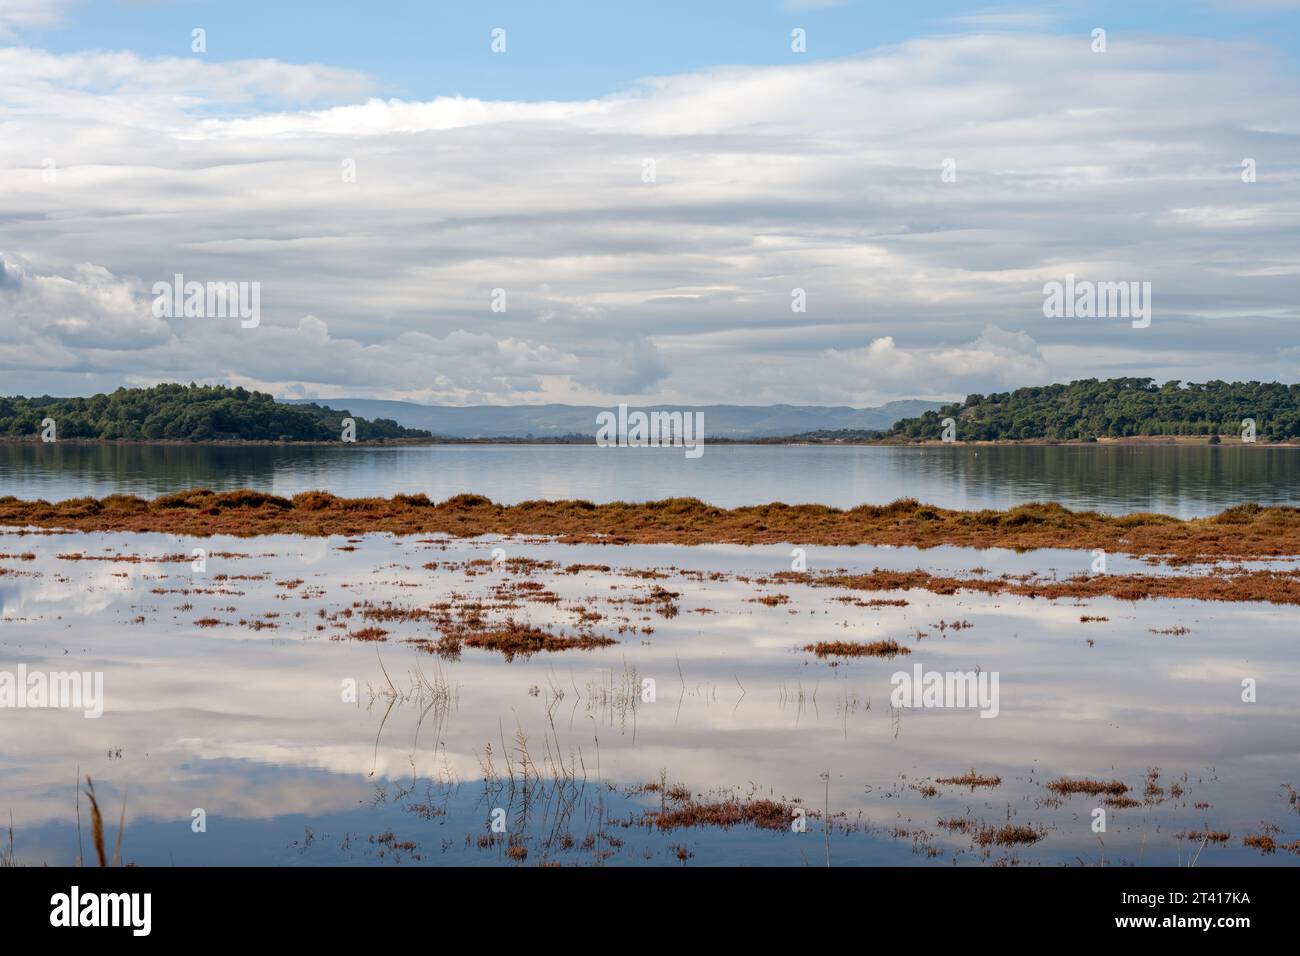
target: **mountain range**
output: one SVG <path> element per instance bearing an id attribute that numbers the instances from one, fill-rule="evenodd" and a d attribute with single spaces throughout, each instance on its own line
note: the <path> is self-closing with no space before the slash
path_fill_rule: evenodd
<path id="1" fill-rule="evenodd" d="M 613 410 L 607 406 L 551 404 L 534 405 L 433 406 L 401 401 L 347 398 L 278 400 L 290 405 L 313 402 L 369 419 L 389 419 L 404 427 L 425 429 L 437 436 L 453 438 L 551 438 L 596 434 L 598 412 Z M 939 409 L 944 403 L 915 400 L 899 400 L 875 407 L 768 405 L 764 406 L 730 405 L 675 406 L 659 405 L 629 405 L 632 409 L 692 412 L 703 412 L 706 438 L 746 439 L 796 435 L 817 431 L 860 430 L 887 430 L 901 420 Z"/>

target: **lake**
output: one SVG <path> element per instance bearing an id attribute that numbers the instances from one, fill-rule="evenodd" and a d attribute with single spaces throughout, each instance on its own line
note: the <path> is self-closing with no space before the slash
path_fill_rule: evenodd
<path id="1" fill-rule="evenodd" d="M 124 859 L 143 865 L 842 865 L 1296 865 L 1300 860 L 1300 667 L 1293 605 L 1177 599 L 1048 598 L 976 588 L 856 590 L 833 572 L 912 571 L 995 582 L 1030 573 L 1050 582 L 1096 572 L 1090 551 L 808 546 L 805 570 L 789 546 L 564 545 L 544 538 L 412 536 L 189 538 L 161 534 L 36 532 L 0 527 L 0 811 L 13 814 L 13 862 L 34 865 L 92 861 L 85 777 L 93 779 L 111 848 L 125 804 Z M 1191 446 L 857 447 L 719 446 L 690 461 L 677 450 L 582 446 L 210 447 L 0 445 L 0 495 L 56 498 L 252 487 L 287 495 L 319 487 L 344 496 L 477 492 L 507 503 L 533 498 L 644 499 L 692 495 L 725 507 L 778 500 L 850 506 L 908 496 L 963 509 L 1054 499 L 1073 508 L 1203 515 L 1246 501 L 1294 504 L 1299 448 Z M 85 675 L 96 700 L 3 699 L 17 675 Z M 1232 567 L 1164 565 L 1111 553 L 1105 574 L 1225 575 Z M 895 682 L 911 673 L 957 680 L 940 698 L 895 699 Z M 1248 562 L 1248 567 L 1293 571 L 1295 557 Z"/>
<path id="2" fill-rule="evenodd" d="M 190 566 L 192 539 L 126 534 L 26 536 L 0 532 L 0 670 L 102 673 L 102 716 L 57 708 L 0 710 L 0 806 L 12 814 L 18 862 L 68 864 L 79 854 L 76 775 L 93 778 L 111 848 L 125 802 L 124 859 L 140 864 L 531 865 L 889 864 L 893 865 L 1296 864 L 1297 853 L 1245 845 L 1247 835 L 1300 841 L 1296 794 L 1300 680 L 1292 608 L 1185 601 L 1048 601 L 1010 596 L 894 591 L 869 595 L 766 577 L 790 567 L 788 548 L 563 545 L 495 539 L 262 537 L 201 539 L 209 554 L 201 571 Z M 807 569 L 931 567 L 952 574 L 1086 569 L 1088 553 L 810 547 Z M 610 636 L 609 646 L 511 656 L 475 646 L 434 654 L 438 626 L 419 610 L 445 604 L 458 614 Z M 999 675 L 997 712 L 893 706 L 892 675 L 918 667 Z M 821 659 L 804 648 L 819 641 L 895 639 L 909 651 L 893 658 Z M 1114 793 L 1061 793 L 1060 779 L 1097 779 Z M 81 797 L 81 855 L 90 854 L 86 797 Z M 1258 701 L 1242 701 L 1241 679 L 1258 680 Z M 1116 555 L 1112 573 L 1150 569 Z"/>
<path id="3" fill-rule="evenodd" d="M 287 495 L 321 488 L 342 496 L 384 496 L 422 492 L 437 501 L 464 492 L 479 493 L 503 504 L 533 499 L 581 498 L 599 502 L 692 496 L 722 507 L 774 502 L 823 504 L 844 508 L 910 497 L 951 509 L 1006 508 L 1032 501 L 1054 501 L 1071 508 L 1112 512 L 1157 511 L 1184 517 L 1202 516 L 1248 500 L 1266 504 L 1294 504 L 1300 483 L 1300 447 L 1234 446 L 792 446 L 708 445 L 702 458 L 687 460 L 679 448 L 605 448 L 583 445 L 455 445 L 368 447 L 93 445 L 59 444 L 0 444 L 0 495 L 52 499 L 125 493 L 150 496 L 197 487 L 225 490 L 246 487 Z"/>

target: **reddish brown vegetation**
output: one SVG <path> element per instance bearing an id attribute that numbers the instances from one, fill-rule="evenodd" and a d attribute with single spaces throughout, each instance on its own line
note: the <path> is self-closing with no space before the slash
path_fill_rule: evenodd
<path id="1" fill-rule="evenodd" d="M 1007 575 L 997 578 L 962 578 L 933 575 L 923 570 L 897 571 L 877 569 L 865 574 L 832 574 L 806 578 L 812 586 L 839 587 L 862 591 L 924 590 L 943 595 L 952 595 L 964 591 L 991 594 L 1005 593 L 1033 598 L 1057 599 L 1110 597 L 1125 600 L 1172 598 L 1236 602 L 1265 602 L 1281 604 L 1300 604 L 1300 571 L 1254 571 L 1231 575 L 1155 575 L 1139 574 L 1079 576 L 1061 580 L 1044 579 L 1031 575 Z"/>
<path id="2" fill-rule="evenodd" d="M 457 536 L 492 534 L 554 535 L 567 542 L 727 543 L 754 544 L 790 542 L 827 545 L 884 544 L 926 547 L 947 544 L 975 547 L 1104 549 L 1123 553 L 1160 556 L 1180 561 L 1300 555 L 1300 508 L 1262 507 L 1249 502 L 1204 519 L 1183 520 L 1160 514 L 1107 515 L 1072 511 L 1055 504 L 1029 504 L 1008 510 L 958 511 L 922 505 L 913 498 L 844 510 L 818 505 L 791 506 L 780 503 L 727 510 L 688 497 L 649 502 L 530 501 L 503 507 L 479 495 L 459 495 L 438 504 L 421 495 L 346 500 L 322 491 L 304 492 L 291 499 L 249 490 L 218 493 L 200 488 L 149 500 L 127 495 L 71 499 L 57 503 L 0 498 L 0 524 L 83 530 L 249 535 L 279 533 L 354 535 L 369 532 L 408 534 L 446 533 Z"/>
<path id="3" fill-rule="evenodd" d="M 865 656 L 891 658 L 900 654 L 909 654 L 911 649 L 891 639 L 873 642 L 862 643 L 838 641 L 832 642 L 820 642 L 804 646 L 803 650 L 814 653 L 818 658 L 837 657 L 861 657 Z"/>
<path id="4" fill-rule="evenodd" d="M 458 658 L 464 646 L 500 652 L 508 662 L 518 656 L 527 657 L 539 652 L 556 652 L 575 649 L 587 650 L 617 644 L 615 639 L 591 633 L 581 633 L 574 635 L 556 634 L 507 618 L 502 625 L 489 625 L 476 610 L 461 608 L 458 621 L 447 614 L 442 616 L 438 625 L 442 633 L 436 641 L 425 638 L 413 639 L 409 642 L 428 652 L 453 660 Z"/>
<path id="5" fill-rule="evenodd" d="M 937 778 L 936 782 L 943 785 L 969 786 L 972 790 L 978 787 L 998 787 L 1001 783 L 1001 778 L 997 776 L 980 776 L 973 768 L 961 776 L 945 777 Z"/>
<path id="6" fill-rule="evenodd" d="M 1109 795 L 1102 801 L 1107 808 L 1120 809 L 1130 808 L 1142 805 L 1142 802 L 1126 795 Z"/>
<path id="7" fill-rule="evenodd" d="M 909 602 L 905 599 L 896 599 L 874 598 L 865 600 L 849 595 L 842 595 L 832 599 L 836 601 L 857 607 L 875 608 L 892 607 L 902 607 L 909 606 Z"/>
<path id="8" fill-rule="evenodd" d="M 733 799 L 725 801 L 710 803 L 687 802 L 678 807 L 644 814 L 646 822 L 652 823 L 661 830 L 670 830 L 695 826 L 714 826 L 724 828 L 742 824 L 770 830 L 784 830 L 790 827 L 793 816 L 794 806 L 767 799 L 762 799 L 743 802 Z"/>
<path id="9" fill-rule="evenodd" d="M 1000 827 L 982 824 L 968 817 L 938 819 L 938 826 L 948 830 L 965 834 L 971 837 L 974 844 L 982 847 L 1025 845 L 1036 843 L 1046 836 L 1044 829 L 1022 825 L 1006 824 Z"/>
<path id="10" fill-rule="evenodd" d="M 1279 843 L 1270 834 L 1252 834 L 1243 838 L 1243 845 L 1260 850 L 1263 854 L 1271 854 L 1280 849 L 1295 853 L 1300 855 L 1300 840 L 1287 843 Z"/>
<path id="11" fill-rule="evenodd" d="M 552 633 L 533 627 L 519 624 L 508 619 L 502 627 L 465 636 L 464 643 L 469 646 L 501 652 L 507 660 L 512 660 L 516 655 L 527 656 L 541 651 L 552 652 L 574 649 L 589 649 L 617 644 L 617 640 L 599 635 L 585 634 L 573 636 Z"/>
<path id="12" fill-rule="evenodd" d="M 974 837 L 975 843 L 981 846 L 1007 846 L 1033 844 L 1044 838 L 1045 834 L 1042 830 L 1023 825 L 1007 824 L 999 828 L 988 826 L 981 827 Z"/>
<path id="13" fill-rule="evenodd" d="M 1049 790 L 1062 795 L 1083 794 L 1092 795 L 1105 794 L 1115 797 L 1119 797 L 1127 793 L 1130 788 L 1121 781 L 1113 780 L 1106 782 L 1084 778 L 1078 779 L 1059 778 L 1050 782 L 1046 785 Z"/>

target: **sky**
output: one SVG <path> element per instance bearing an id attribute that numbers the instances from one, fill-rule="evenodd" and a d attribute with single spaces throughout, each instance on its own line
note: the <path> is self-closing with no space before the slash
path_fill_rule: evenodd
<path id="1" fill-rule="evenodd" d="M 167 381 L 241 385 L 288 397 L 368 397 L 435 403 L 876 404 L 900 398 L 944 399 L 1086 377 L 1300 381 L 1300 0 L 1002 5 L 804 0 L 475 3 L 0 0 L 0 393 L 74 395 Z M 1044 315 L 1044 285 L 1070 276 L 1084 282 L 1150 282 L 1152 321 Z M 158 314 L 154 285 L 180 273 L 187 282 L 256 284 L 261 312 L 252 328 L 235 316 Z"/>

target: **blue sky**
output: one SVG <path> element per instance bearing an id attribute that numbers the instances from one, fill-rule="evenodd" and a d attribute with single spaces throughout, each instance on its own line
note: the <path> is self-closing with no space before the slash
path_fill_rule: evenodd
<path id="1" fill-rule="evenodd" d="M 1300 381 L 1300 0 L 1032 5 L 733 2 L 341 3 L 0 0 L 0 371 L 10 392 L 68 395 L 175 380 L 248 386 L 284 396 L 400 399 L 433 403 L 875 404 L 904 397 L 945 399 L 1090 376 Z M 1151 323 L 1046 314 L 1043 289 L 1070 276 L 1094 283 L 1151 283 Z M 189 281 L 257 285 L 260 322 L 156 313 L 153 286 L 180 273 Z M 808 54 L 790 52 L 790 30 L 807 30 Z M 507 53 L 490 52 L 492 28 L 506 29 Z M 190 52 L 193 28 L 206 29 L 207 52 Z M 1093 28 L 1107 30 L 1107 50 L 1092 49 Z"/>
<path id="2" fill-rule="evenodd" d="M 991 31 L 1086 34 L 1100 25 L 1113 41 L 1130 32 L 1221 38 L 1263 38 L 1294 56 L 1300 49 L 1300 20 L 1294 5 L 1278 0 L 1167 3 L 1126 0 L 1119 2 L 1008 5 L 936 2 L 869 2 L 865 0 L 664 0 L 606 3 L 578 0 L 454 3 L 425 0 L 270 2 L 264 0 L 97 0 L 73 6 L 60 25 L 25 32 L 24 40 L 56 52 L 125 48 L 144 56 L 189 55 L 190 30 L 200 26 L 208 32 L 208 59 L 216 61 L 268 58 L 355 68 L 379 80 L 381 95 L 420 99 L 453 95 L 524 100 L 587 98 L 610 94 L 646 76 L 681 73 L 726 64 L 770 65 L 790 63 L 789 34 L 796 26 L 808 31 L 808 59 L 842 57 L 917 37 Z M 496 26 L 507 30 L 507 56 L 491 54 L 488 33 Z"/>

